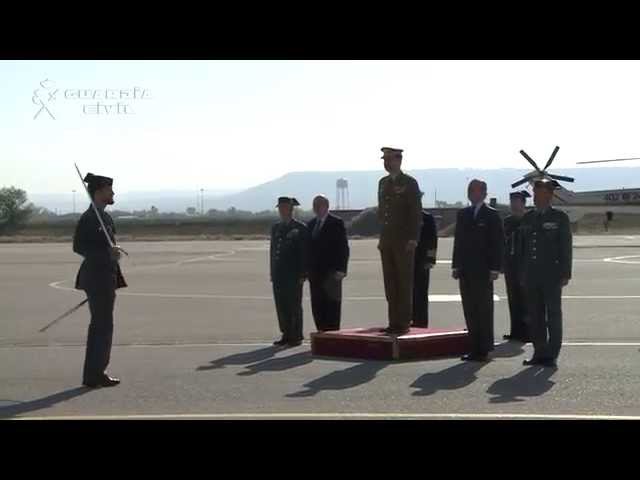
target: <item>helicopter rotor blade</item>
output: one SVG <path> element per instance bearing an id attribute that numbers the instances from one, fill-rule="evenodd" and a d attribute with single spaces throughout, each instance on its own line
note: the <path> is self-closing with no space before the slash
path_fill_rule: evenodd
<path id="1" fill-rule="evenodd" d="M 514 188 L 515 188 L 519 186 L 528 182 L 529 180 L 528 178 L 524 178 L 519 181 L 512 184 L 511 187 Z"/>
<path id="2" fill-rule="evenodd" d="M 535 170 L 541 173 L 542 173 L 540 169 L 533 159 L 523 150 L 520 150 L 520 154 L 535 168 Z"/>
<path id="3" fill-rule="evenodd" d="M 543 169 L 543 171 L 546 171 L 547 169 L 552 163 L 559 149 L 559 146 L 556 146 L 553 151 L 547 163 Z"/>
<path id="4" fill-rule="evenodd" d="M 578 162 L 576 163 L 578 164 L 588 164 L 597 163 L 614 162 L 623 161 L 640 160 L 640 157 L 635 157 L 633 158 L 612 159 L 602 160 L 588 161 Z"/>
<path id="5" fill-rule="evenodd" d="M 574 182 L 575 180 L 574 178 L 570 177 L 557 175 L 551 174 L 546 174 L 553 179 L 568 182 Z"/>

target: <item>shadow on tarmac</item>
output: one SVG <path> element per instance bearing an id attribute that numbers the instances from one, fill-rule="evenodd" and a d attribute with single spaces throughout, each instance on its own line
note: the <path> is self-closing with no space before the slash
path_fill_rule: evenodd
<path id="1" fill-rule="evenodd" d="M 550 390 L 556 384 L 549 379 L 556 371 L 555 369 L 532 366 L 522 371 L 511 377 L 498 380 L 489 387 L 487 392 L 494 396 L 490 399 L 490 403 L 498 403 L 521 402 L 526 400 L 519 397 L 533 397 L 542 395 Z"/>
<path id="2" fill-rule="evenodd" d="M 351 388 L 367 383 L 375 378 L 378 372 L 390 364 L 390 362 L 374 361 L 365 361 L 345 369 L 335 371 L 312 381 L 304 385 L 305 390 L 285 395 L 290 398 L 296 398 L 313 396 L 322 391 L 331 390 L 343 390 Z"/>
<path id="3" fill-rule="evenodd" d="M 10 418 L 25 413 L 48 408 L 54 405 L 71 399 L 80 396 L 93 390 L 87 387 L 76 387 L 71 389 L 63 391 L 38 399 L 22 402 L 7 406 L 0 406 L 0 418 Z"/>
<path id="4" fill-rule="evenodd" d="M 275 356 L 276 353 L 284 349 L 274 346 L 270 346 L 251 351 L 239 353 L 227 356 L 211 361 L 209 365 L 200 366 L 195 370 L 200 371 L 205 371 L 223 368 L 228 365 L 246 365 L 264 361 Z"/>
<path id="5" fill-rule="evenodd" d="M 431 395 L 441 390 L 453 390 L 463 388 L 474 382 L 478 378 L 476 375 L 478 371 L 488 364 L 480 362 L 462 362 L 435 373 L 428 373 L 423 375 L 414 381 L 410 386 L 418 390 L 413 392 L 413 396 L 426 396 Z"/>

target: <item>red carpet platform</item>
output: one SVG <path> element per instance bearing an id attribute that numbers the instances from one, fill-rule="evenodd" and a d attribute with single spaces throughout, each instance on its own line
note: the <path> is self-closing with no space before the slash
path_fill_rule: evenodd
<path id="1" fill-rule="evenodd" d="M 311 344 L 312 354 L 316 356 L 323 356 L 386 360 L 424 359 L 441 356 L 451 356 L 462 355 L 468 352 L 469 348 L 468 334 L 466 329 L 453 330 L 425 328 L 411 328 L 407 334 L 399 336 L 385 334 L 383 328 L 360 328 L 326 332 L 311 333 Z"/>

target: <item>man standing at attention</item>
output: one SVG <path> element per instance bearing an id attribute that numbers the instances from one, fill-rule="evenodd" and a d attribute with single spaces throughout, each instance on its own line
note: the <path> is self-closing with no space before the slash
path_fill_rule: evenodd
<path id="1" fill-rule="evenodd" d="M 431 270 L 436 263 L 438 239 L 436 225 L 434 217 L 428 213 L 422 210 L 422 224 L 420 237 L 415 254 L 414 281 L 413 318 L 412 326 L 423 328 L 428 328 L 429 322 L 429 308 L 428 295 L 430 280 L 430 274 Z"/>
<path id="2" fill-rule="evenodd" d="M 417 180 L 401 171 L 402 149 L 383 147 L 384 168 L 390 174 L 379 180 L 378 199 L 378 219 L 381 225 L 381 231 L 378 247 L 381 253 L 386 298 L 388 302 L 388 316 L 389 326 L 385 331 L 390 334 L 401 335 L 408 332 L 412 318 L 414 268 L 414 256 L 419 237 L 422 219 L 421 195 Z"/>
<path id="3" fill-rule="evenodd" d="M 513 340 L 525 343 L 530 342 L 529 329 L 526 320 L 527 311 L 526 306 L 526 299 L 521 276 L 522 272 L 523 238 L 521 226 L 523 217 L 526 212 L 526 199 L 531 195 L 525 190 L 517 192 L 511 192 L 510 197 L 511 214 L 504 219 L 504 229 L 505 237 L 503 269 L 504 273 L 509 306 L 510 320 L 510 333 L 502 337 L 507 340 Z"/>
<path id="4" fill-rule="evenodd" d="M 282 334 L 281 338 L 273 343 L 278 346 L 297 346 L 302 343 L 303 335 L 303 314 L 302 303 L 303 285 L 308 276 L 308 259 L 309 237 L 306 225 L 293 217 L 294 207 L 300 204 L 295 198 L 285 197 L 279 197 L 277 206 L 280 216 L 280 221 L 272 226 L 271 232 L 270 253 L 270 271 L 275 303 L 280 330 Z"/>
<path id="5" fill-rule="evenodd" d="M 311 234 L 310 265 L 310 287 L 312 311 L 317 330 L 320 332 L 340 329 L 342 288 L 342 282 L 347 274 L 347 266 L 349 255 L 349 246 L 344 221 L 329 212 L 329 201 L 324 195 L 317 195 L 313 201 L 313 209 L 316 217 L 308 223 L 308 230 Z"/>
<path id="6" fill-rule="evenodd" d="M 91 205 L 82 215 L 77 224 L 73 240 L 73 251 L 84 258 L 76 279 L 75 288 L 86 292 L 91 316 L 88 333 L 83 373 L 83 384 L 91 388 L 118 386 L 120 380 L 110 376 L 105 372 L 110 360 L 114 319 L 113 315 L 117 289 L 127 286 L 118 262 L 122 251 L 116 244 L 114 221 L 105 210 L 106 205 L 114 205 L 113 179 L 88 173 L 84 179 L 87 189 L 107 231 L 113 247 L 108 242 L 95 210 Z"/>
<path id="7" fill-rule="evenodd" d="M 461 358 L 467 361 L 487 361 L 489 352 L 494 349 L 494 306 L 493 301 L 494 281 L 498 278 L 501 268 L 504 239 L 503 234 L 503 223 L 497 211 L 484 203 L 487 195 L 487 183 L 474 178 L 468 185 L 468 196 L 471 206 L 462 209 L 458 212 L 455 233 L 452 263 L 452 277 L 459 282 L 465 320 L 471 342 L 471 352 Z"/>
<path id="8" fill-rule="evenodd" d="M 527 297 L 531 334 L 534 347 L 534 353 L 532 359 L 523 361 L 523 365 L 539 365 L 555 368 L 562 344 L 562 310 L 561 303 L 562 289 L 569 284 L 572 273 L 572 236 L 569 219 L 566 213 L 552 207 L 551 203 L 556 185 L 553 180 L 544 179 L 534 182 L 534 199 L 535 209 L 526 213 L 522 221 L 522 229 L 524 236 L 523 273 L 523 282 Z"/>

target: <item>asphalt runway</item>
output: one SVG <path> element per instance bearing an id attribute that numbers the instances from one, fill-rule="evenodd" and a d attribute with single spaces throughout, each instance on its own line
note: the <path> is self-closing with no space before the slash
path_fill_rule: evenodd
<path id="1" fill-rule="evenodd" d="M 119 387 L 92 391 L 79 387 L 89 313 L 86 306 L 42 334 L 38 330 L 85 297 L 71 287 L 81 260 L 67 244 L 0 244 L 0 418 L 532 418 L 640 418 L 640 321 L 640 236 L 575 236 L 573 280 L 564 291 L 564 344 L 557 371 L 523 367 L 520 362 L 531 355 L 531 345 L 499 344 L 493 361 L 485 365 L 467 364 L 456 358 L 400 363 L 311 358 L 308 344 L 292 349 L 275 349 L 269 345 L 279 335 L 268 274 L 268 243 L 261 241 L 137 242 L 124 245 L 131 255 L 121 262 L 129 287 L 118 292 L 114 341 L 110 371 L 124 381 Z M 352 240 L 349 274 L 344 284 L 343 327 L 386 326 L 386 312 L 380 260 L 375 240 Z M 451 239 L 440 239 L 439 262 L 432 274 L 430 315 L 432 327 L 464 327 L 457 284 L 450 276 Z M 497 344 L 508 330 L 508 311 L 503 277 L 496 284 L 495 332 Z M 304 307 L 305 337 L 314 330 L 306 284 Z"/>

